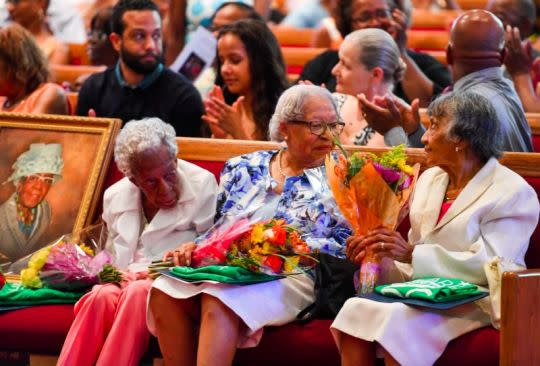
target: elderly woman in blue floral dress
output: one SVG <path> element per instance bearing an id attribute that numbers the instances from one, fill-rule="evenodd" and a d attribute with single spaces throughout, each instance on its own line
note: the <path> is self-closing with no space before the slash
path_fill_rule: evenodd
<path id="1" fill-rule="evenodd" d="M 226 222 L 247 216 L 265 219 L 282 218 L 300 230 L 303 238 L 311 248 L 344 258 L 345 240 L 351 233 L 347 224 L 337 209 L 326 181 L 324 158 L 334 147 L 331 134 L 342 132 L 343 124 L 339 122 L 331 94 L 325 89 L 311 85 L 298 85 L 289 89 L 280 97 L 270 124 L 271 140 L 284 141 L 287 147 L 278 151 L 260 151 L 231 159 L 226 164 L 221 175 L 217 219 Z M 209 364 L 214 365 L 231 365 L 237 348 L 254 347 L 259 343 L 264 326 L 285 324 L 295 319 L 298 312 L 314 302 L 314 279 L 310 274 L 302 274 L 274 281 L 246 286 L 206 283 L 195 285 L 181 282 L 162 276 L 155 281 L 149 300 L 148 326 L 157 335 L 165 363 L 179 365 Z M 189 265 L 192 252 L 198 244 L 186 243 L 167 255 L 179 265 Z"/>

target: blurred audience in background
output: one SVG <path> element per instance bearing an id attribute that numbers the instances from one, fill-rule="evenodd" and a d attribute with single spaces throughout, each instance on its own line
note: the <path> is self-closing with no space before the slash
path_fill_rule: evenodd
<path id="1" fill-rule="evenodd" d="M 47 82 L 49 73 L 46 59 L 30 33 L 18 24 L 13 24 L 0 29 L 0 107 L 2 111 L 28 113 L 69 114 L 68 102 L 62 88 L 56 84 Z"/>

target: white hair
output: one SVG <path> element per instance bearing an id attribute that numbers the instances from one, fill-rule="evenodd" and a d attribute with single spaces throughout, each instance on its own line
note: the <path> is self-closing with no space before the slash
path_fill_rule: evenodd
<path id="1" fill-rule="evenodd" d="M 271 140 L 280 142 L 284 140 L 283 137 L 279 131 L 279 126 L 283 123 L 295 120 L 302 120 L 305 115 L 304 107 L 309 97 L 320 97 L 326 99 L 331 104 L 337 115 L 338 115 L 334 99 L 329 91 L 327 89 L 314 85 L 300 84 L 291 87 L 284 91 L 278 100 L 276 106 L 275 111 L 270 120 L 269 125 L 269 136 Z"/>
<path id="2" fill-rule="evenodd" d="M 178 148 L 176 142 L 176 134 L 174 129 L 171 125 L 164 122 L 158 118 L 145 118 L 141 120 L 133 120 L 126 123 L 117 137 L 115 145 L 114 154 L 115 161 L 119 170 L 128 177 L 133 177 L 132 164 L 133 160 L 137 155 L 146 151 L 157 149 L 163 146 L 167 148 L 172 158 L 175 158 L 178 152 Z"/>
<path id="3" fill-rule="evenodd" d="M 385 31 L 375 28 L 367 28 L 354 31 L 345 37 L 344 43 L 350 42 L 355 47 L 356 53 L 360 55 L 356 60 L 361 64 L 365 66 L 369 72 L 376 67 L 380 67 L 383 71 L 384 75 L 384 81 L 392 87 L 403 78 L 406 69 L 406 65 L 400 56 L 400 52 L 398 47 L 391 35 Z"/>

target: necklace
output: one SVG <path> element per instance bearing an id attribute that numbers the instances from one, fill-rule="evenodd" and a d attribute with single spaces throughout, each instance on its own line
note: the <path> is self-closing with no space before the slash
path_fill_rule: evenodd
<path id="1" fill-rule="evenodd" d="M 286 178 L 287 176 L 284 172 L 282 168 L 282 159 L 283 153 L 282 155 L 283 150 L 281 149 L 278 154 L 277 160 L 278 164 L 278 170 L 280 174 L 283 178 Z"/>

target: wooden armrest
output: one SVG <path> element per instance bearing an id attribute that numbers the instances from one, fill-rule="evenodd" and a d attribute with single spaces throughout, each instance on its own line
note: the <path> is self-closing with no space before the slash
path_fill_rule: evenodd
<path id="1" fill-rule="evenodd" d="M 530 269 L 520 272 L 504 272 L 502 280 L 501 305 L 501 332 L 500 365 L 540 365 L 540 350 L 538 346 L 540 342 L 540 269 Z"/>

